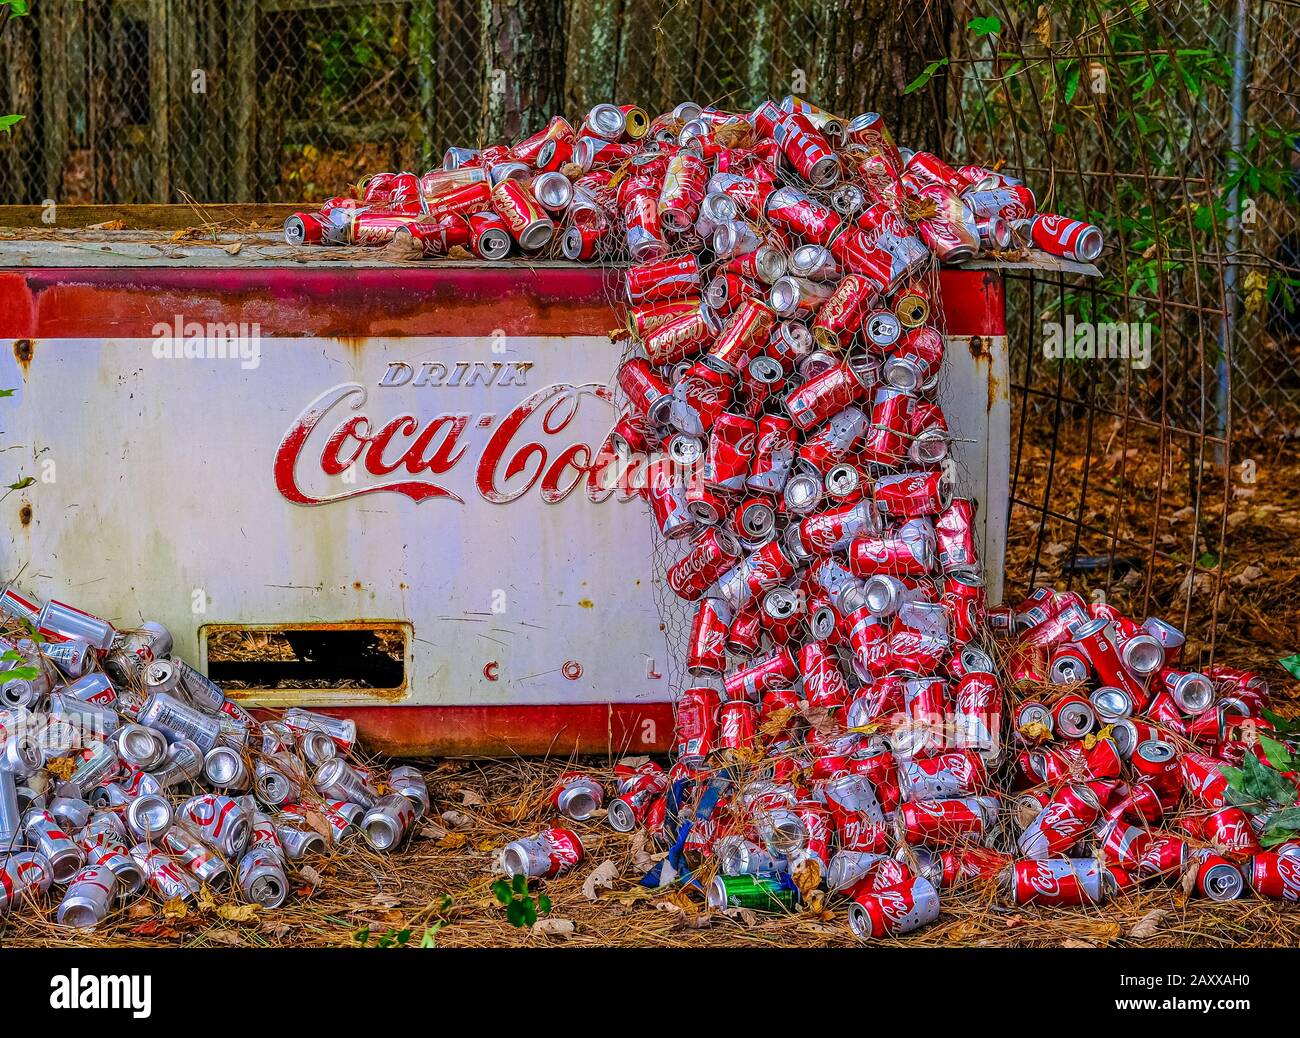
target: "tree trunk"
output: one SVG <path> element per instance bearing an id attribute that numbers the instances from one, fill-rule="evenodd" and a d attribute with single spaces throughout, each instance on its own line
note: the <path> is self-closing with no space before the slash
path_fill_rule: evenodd
<path id="1" fill-rule="evenodd" d="M 566 57 L 564 3 L 560 0 L 485 0 L 487 13 L 485 29 L 488 53 L 496 56 L 496 67 L 488 70 L 485 102 L 488 139 L 514 141 L 544 125 L 549 117 L 559 111 L 563 98 Z"/>

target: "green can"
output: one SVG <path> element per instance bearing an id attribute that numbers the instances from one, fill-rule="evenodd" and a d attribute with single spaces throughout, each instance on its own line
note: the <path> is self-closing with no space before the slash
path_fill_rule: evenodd
<path id="1" fill-rule="evenodd" d="M 794 911 L 798 898 L 797 890 L 787 876 L 755 876 L 746 874 L 735 876 L 716 876 L 710 885 L 708 892 L 708 904 L 711 909 L 738 907 L 765 912 Z"/>

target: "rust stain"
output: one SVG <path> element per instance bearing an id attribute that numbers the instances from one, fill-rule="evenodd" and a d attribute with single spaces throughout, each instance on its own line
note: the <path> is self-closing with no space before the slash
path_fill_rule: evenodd
<path id="1" fill-rule="evenodd" d="M 968 345 L 971 356 L 975 359 L 978 360 L 991 358 L 990 340 L 980 335 L 970 336 Z"/>
<path id="2" fill-rule="evenodd" d="M 19 511 L 19 515 L 20 521 L 23 526 L 29 525 L 32 519 L 33 511 L 30 504 L 24 502 Z"/>
<path id="3" fill-rule="evenodd" d="M 590 599 L 584 598 L 579 600 L 578 604 L 581 608 L 590 609 L 594 607 L 594 602 Z"/>
<path id="4" fill-rule="evenodd" d="M 14 342 L 13 349 L 15 357 L 23 371 L 23 377 L 26 378 L 34 352 L 34 341 L 30 339 L 19 339 Z"/>

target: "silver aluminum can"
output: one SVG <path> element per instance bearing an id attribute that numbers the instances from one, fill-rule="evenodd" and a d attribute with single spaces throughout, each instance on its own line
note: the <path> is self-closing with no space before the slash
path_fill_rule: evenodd
<path id="1" fill-rule="evenodd" d="M 53 883 L 53 869 L 47 858 L 38 851 L 22 851 L 6 856 L 0 856 L 0 873 L 4 874 L 0 882 L 0 915 L 25 895 L 33 899 L 48 893 Z"/>
<path id="2" fill-rule="evenodd" d="M 143 872 L 149 885 L 162 901 L 166 901 L 175 898 L 186 900 L 193 898 L 199 893 L 200 887 L 198 880 L 162 848 L 141 842 L 130 849 L 131 854 Z"/>
<path id="3" fill-rule="evenodd" d="M 415 810 L 408 798 L 397 792 L 382 797 L 364 816 L 361 825 L 362 831 L 368 843 L 376 850 L 387 851 L 395 849 L 415 820 Z"/>
<path id="4" fill-rule="evenodd" d="M 355 721 L 349 718 L 340 718 L 299 708 L 291 708 L 285 712 L 282 719 L 284 724 L 296 734 L 306 731 L 321 731 L 331 736 L 342 751 L 347 754 L 356 744 L 357 734 Z"/>
<path id="5" fill-rule="evenodd" d="M 81 830 L 88 824 L 92 814 L 93 807 L 79 796 L 66 796 L 60 795 L 51 799 L 46 806 L 64 831 L 70 833 Z M 75 786 L 70 791 L 75 792 Z"/>
<path id="6" fill-rule="evenodd" d="M 17 844 L 23 829 L 21 809 L 17 794 L 17 786 L 14 776 L 5 772 L 0 772 L 0 854 L 4 854 Z"/>
<path id="7" fill-rule="evenodd" d="M 42 643 L 39 648 L 40 654 L 47 659 L 65 676 L 72 679 L 81 678 L 90 671 L 95 661 L 95 655 L 92 645 L 83 639 L 76 638 L 61 642 L 50 642 Z"/>
<path id="8" fill-rule="evenodd" d="M 143 871 L 131 854 L 127 844 L 111 833 L 97 833 L 87 839 L 84 835 L 80 842 L 88 864 L 106 867 L 113 873 L 117 881 L 118 896 L 123 900 L 140 892 L 145 882 Z"/>
<path id="9" fill-rule="evenodd" d="M 428 812 L 430 805 L 430 797 L 427 783 L 423 774 L 414 766 L 404 765 L 393 768 L 388 775 L 387 784 L 391 790 L 404 796 L 412 803 L 416 818 L 421 818 Z"/>
<path id="10" fill-rule="evenodd" d="M 203 770 L 204 755 L 198 745 L 189 740 L 181 740 L 172 743 L 168 746 L 163 764 L 150 773 L 160 788 L 164 789 L 197 779 Z"/>
<path id="11" fill-rule="evenodd" d="M 271 819 L 285 859 L 289 861 L 297 861 L 313 854 L 324 854 L 327 849 L 326 840 L 320 833 L 310 827 L 303 816 L 281 812 Z"/>
<path id="12" fill-rule="evenodd" d="M 23 820 L 25 833 L 31 846 L 45 857 L 50 864 L 54 881 L 60 884 L 67 883 L 84 864 L 84 855 L 80 848 L 60 827 L 49 810 L 33 809 L 28 811 Z"/>
<path id="13" fill-rule="evenodd" d="M 117 894 L 118 883 L 114 874 L 107 866 L 91 864 L 81 869 L 72 879 L 57 911 L 57 923 L 77 929 L 93 929 L 108 915 Z"/>
<path id="14" fill-rule="evenodd" d="M 205 883 L 217 890 L 225 889 L 231 882 L 230 869 L 224 860 L 182 826 L 172 826 L 162 839 L 161 846 L 184 868 L 194 875 L 201 883 Z"/>
<path id="15" fill-rule="evenodd" d="M 171 742 L 187 739 L 195 743 L 204 754 L 216 744 L 221 734 L 221 726 L 218 721 L 166 692 L 152 692 L 141 709 L 137 721 L 143 725 L 159 730 Z"/>
<path id="16" fill-rule="evenodd" d="M 49 697 L 49 716 L 55 720 L 64 722 L 74 730 L 80 746 L 96 739 L 110 736 L 122 724 L 120 715 L 113 708 L 75 699 L 62 693 L 52 693 Z"/>
<path id="17" fill-rule="evenodd" d="M 121 762 L 109 744 L 103 741 L 94 741 L 80 751 L 80 762 L 75 768 L 69 781 L 75 785 L 84 797 L 97 787 L 114 779 L 121 771 Z"/>
<path id="18" fill-rule="evenodd" d="M 270 807 L 279 807 L 287 803 L 295 802 L 299 799 L 305 779 L 297 759 L 286 754 L 277 754 L 272 757 L 259 759 L 255 762 L 253 779 L 254 791 L 260 801 Z"/>
<path id="19" fill-rule="evenodd" d="M 335 845 L 341 844 L 358 832 L 365 814 L 365 808 L 358 804 L 341 801 L 329 801 L 324 806 L 326 820 L 329 825 L 331 833 L 331 842 Z"/>
<path id="20" fill-rule="evenodd" d="M 108 621 L 65 604 L 50 600 L 45 605 L 36 624 L 37 629 L 48 635 L 56 635 L 61 639 L 79 638 L 86 641 L 98 651 L 107 652 L 111 649 L 116 632 Z"/>
<path id="21" fill-rule="evenodd" d="M 313 783 L 317 791 L 328 798 L 359 804 L 368 809 L 376 803 L 377 797 L 362 777 L 341 758 L 335 758 L 325 762 L 317 768 L 313 776 Z"/>
<path id="22" fill-rule="evenodd" d="M 237 750 L 225 745 L 215 747 L 206 754 L 204 760 L 204 778 L 214 787 L 225 790 L 245 791 L 251 787 L 251 776 L 243 754 Z"/>
<path id="23" fill-rule="evenodd" d="M 146 771 L 156 767 L 164 761 L 167 752 L 168 742 L 157 730 L 142 725 L 130 723 L 124 725 L 115 732 L 111 742 L 118 756 L 129 765 Z"/>
<path id="24" fill-rule="evenodd" d="M 172 657 L 171 662 L 176 667 L 179 677 L 179 687 L 191 704 L 206 713 L 215 714 L 220 710 L 225 701 L 225 693 L 215 682 L 182 660 Z"/>
<path id="25" fill-rule="evenodd" d="M 171 801 L 165 796 L 155 793 L 145 793 L 134 798 L 127 807 L 126 818 L 127 825 L 132 835 L 138 842 L 159 843 L 173 824 L 175 819 Z"/>
<path id="26" fill-rule="evenodd" d="M 283 856 L 284 852 L 278 831 L 272 818 L 261 811 L 255 811 L 253 815 L 253 821 L 248 843 L 249 849 L 256 847 L 268 848 Z"/>
<path id="27" fill-rule="evenodd" d="M 247 899 L 266 908 L 278 908 L 286 901 L 289 891 L 289 884 L 280 855 L 264 846 L 258 846 L 248 851 L 240 860 L 237 871 L 240 889 Z"/>
<path id="28" fill-rule="evenodd" d="M 301 733 L 300 745 L 303 755 L 309 764 L 316 767 L 328 760 L 340 755 L 337 745 L 330 736 L 322 732 L 311 731 Z"/>
<path id="29" fill-rule="evenodd" d="M 146 621 L 136 630 L 119 632 L 104 662 L 105 668 L 114 679 L 126 683 L 141 683 L 146 667 L 155 660 L 169 657 L 173 650 L 173 640 L 169 630 L 157 621 Z"/>
<path id="30" fill-rule="evenodd" d="M 14 778 L 25 778 L 40 769 L 44 763 L 45 756 L 36 739 L 30 734 L 24 731 L 19 731 L 0 741 L 0 771 Z"/>
<path id="31" fill-rule="evenodd" d="M 227 859 L 234 859 L 244 852 L 251 834 L 251 818 L 240 802 L 226 795 L 204 792 L 184 802 L 176 815 L 188 830 Z"/>

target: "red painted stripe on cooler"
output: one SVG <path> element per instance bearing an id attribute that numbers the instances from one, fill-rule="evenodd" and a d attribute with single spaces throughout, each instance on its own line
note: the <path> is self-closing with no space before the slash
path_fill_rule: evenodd
<path id="1" fill-rule="evenodd" d="M 118 268 L 40 268 L 0 271 L 0 338 L 108 337 L 153 338 L 156 324 L 171 324 L 178 314 L 185 322 L 258 324 L 264 337 L 333 337 L 489 335 L 498 330 L 511 335 L 603 334 L 618 324 L 611 307 L 623 288 L 621 271 L 576 265 L 535 268 L 512 264 L 476 267 L 440 266 L 433 260 L 428 266 L 393 268 L 248 267 L 231 269 L 146 267 Z M 997 271 L 941 270 L 944 321 L 949 335 L 1005 335 L 1003 280 Z"/>
<path id="2" fill-rule="evenodd" d="M 613 755 L 666 751 L 670 746 L 674 725 L 672 704 L 664 702 L 643 703 L 463 706 L 378 706 L 310 709 L 330 715 L 352 717 L 357 723 L 359 736 L 369 749 L 397 756 L 492 756 L 505 754 L 567 756 L 575 753 Z"/>

